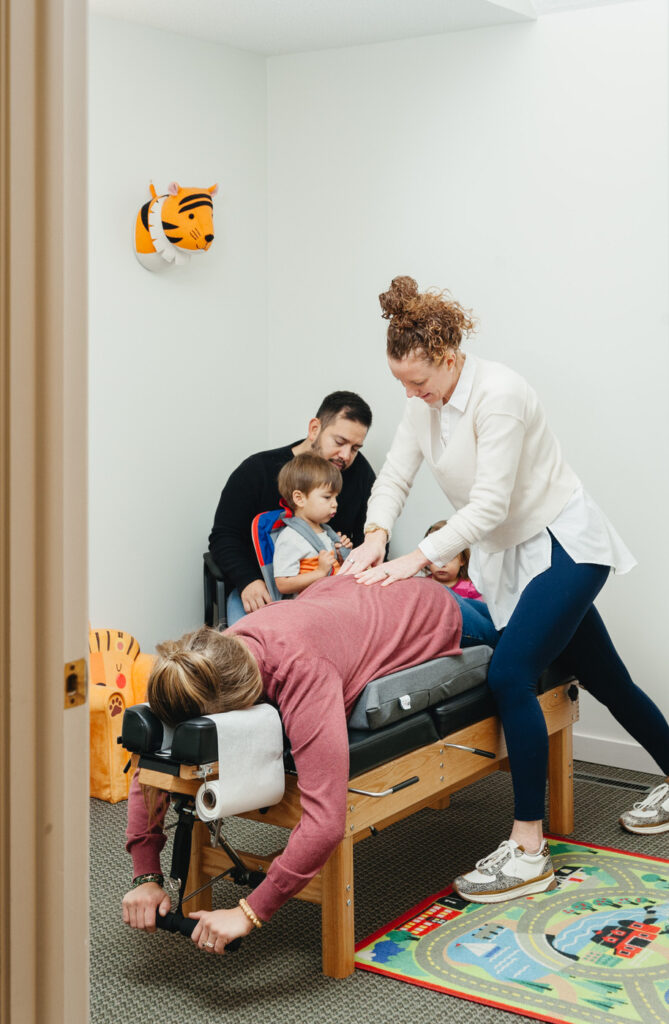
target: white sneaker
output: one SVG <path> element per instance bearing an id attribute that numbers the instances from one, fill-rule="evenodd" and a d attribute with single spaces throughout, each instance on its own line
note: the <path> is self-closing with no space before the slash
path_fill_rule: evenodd
<path id="1" fill-rule="evenodd" d="M 474 903 L 500 903 L 519 897 L 551 890 L 557 887 L 548 844 L 544 843 L 538 854 L 529 854 L 513 840 L 504 840 L 493 853 L 478 861 L 474 870 L 454 880 L 454 888 L 461 897 Z"/>
<path id="2" fill-rule="evenodd" d="M 627 831 L 638 834 L 653 834 L 669 831 L 669 780 L 653 788 L 644 799 L 634 804 L 633 808 L 622 815 L 619 820 L 621 824 Z"/>

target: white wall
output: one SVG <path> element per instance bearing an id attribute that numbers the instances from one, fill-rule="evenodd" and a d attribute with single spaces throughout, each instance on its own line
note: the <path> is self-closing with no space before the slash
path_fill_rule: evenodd
<path id="1" fill-rule="evenodd" d="M 598 602 L 621 653 L 639 682 L 667 712 L 664 583 L 669 572 L 664 523 L 669 502 L 667 474 L 667 98 L 666 7 L 663 0 L 644 1 L 547 17 L 531 25 L 508 26 L 389 44 L 274 58 L 268 61 L 269 133 L 269 435 L 284 438 L 297 432 L 299 419 L 291 410 L 309 383 L 317 396 L 337 386 L 358 390 L 373 406 L 375 421 L 366 450 L 379 468 L 404 402 L 384 364 L 384 328 L 376 298 L 395 274 L 411 273 L 422 286 L 446 286 L 480 317 L 480 331 L 470 350 L 515 366 L 537 387 L 569 460 L 635 552 L 641 564 L 631 575 L 611 580 Z M 591 760 L 649 767 L 652 763 L 586 695 L 583 699 L 577 754 Z M 394 537 L 397 551 L 413 548 L 426 526 L 447 510 L 432 480 L 420 477 Z"/>
<path id="2" fill-rule="evenodd" d="M 359 390 L 372 404 L 376 419 L 365 451 L 379 468 L 403 405 L 402 394 L 384 367 L 384 327 L 375 297 L 396 273 L 412 273 L 422 285 L 447 286 L 479 315 L 481 327 L 471 350 L 519 368 L 539 390 L 568 457 L 641 561 L 632 575 L 611 581 L 598 603 L 636 679 L 669 711 L 665 694 L 663 582 L 669 569 L 662 528 L 667 499 L 667 166 L 666 8 L 663 0 L 640 1 L 542 18 L 534 25 L 508 26 L 411 41 L 269 59 L 111 19 L 92 17 L 90 60 L 90 569 L 91 621 L 135 632 L 144 649 L 201 621 L 200 562 L 222 482 L 245 453 L 299 436 L 316 400 L 337 386 Z M 209 254 L 172 274 L 153 276 L 136 264 L 131 247 L 132 224 L 152 179 L 161 191 L 174 178 L 185 184 L 221 184 L 215 206 L 217 238 Z M 643 756 L 585 697 L 577 751 L 590 759 L 648 766 Z M 397 551 L 413 547 L 426 524 L 449 510 L 429 477 L 421 476 L 394 537 Z"/>
<path id="3" fill-rule="evenodd" d="M 267 433 L 266 229 L 266 69 L 265 58 L 108 18 L 92 17 L 90 51 L 90 617 L 93 624 L 134 632 L 144 650 L 202 621 L 201 561 L 221 487 L 231 470 L 247 452 L 264 446 Z M 186 186 L 220 185 L 214 202 L 216 238 L 209 252 L 162 276 L 145 271 L 135 259 L 131 241 L 136 213 L 149 196 L 149 181 L 162 193 L 173 179 Z"/>

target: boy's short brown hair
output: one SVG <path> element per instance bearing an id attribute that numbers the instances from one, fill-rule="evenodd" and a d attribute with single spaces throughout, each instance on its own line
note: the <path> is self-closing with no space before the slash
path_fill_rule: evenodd
<path id="1" fill-rule="evenodd" d="M 287 506 L 294 512 L 293 492 L 297 490 L 307 496 L 316 488 L 320 486 L 329 486 L 337 495 L 342 491 L 342 477 L 338 468 L 333 464 L 321 456 L 310 453 L 304 453 L 297 456 L 283 466 L 278 477 L 278 487 L 280 495 Z"/>

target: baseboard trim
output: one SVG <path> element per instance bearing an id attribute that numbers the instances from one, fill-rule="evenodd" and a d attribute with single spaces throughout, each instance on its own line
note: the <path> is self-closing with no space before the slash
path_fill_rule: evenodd
<path id="1" fill-rule="evenodd" d="M 573 743 L 575 759 L 605 765 L 656 774 L 660 773 L 658 766 L 646 751 L 638 744 L 633 741 L 610 739 L 584 734 L 579 734 L 574 731 Z"/>
<path id="2" fill-rule="evenodd" d="M 583 781 L 614 788 L 618 788 L 640 793 L 647 793 L 649 788 L 645 782 L 633 782 L 596 774 L 587 770 L 585 771 L 574 771 L 573 776 L 575 780 Z M 603 767 L 600 765 L 592 765 L 593 769 Z"/>

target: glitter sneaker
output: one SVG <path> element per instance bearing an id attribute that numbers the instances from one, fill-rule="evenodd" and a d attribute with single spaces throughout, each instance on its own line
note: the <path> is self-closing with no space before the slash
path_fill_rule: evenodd
<path id="1" fill-rule="evenodd" d="M 619 820 L 623 828 L 630 832 L 638 834 L 653 834 L 669 831 L 669 780 L 653 788 L 644 799 L 634 804 L 633 808 L 622 815 Z"/>
<path id="2" fill-rule="evenodd" d="M 557 887 L 548 845 L 545 841 L 540 851 L 532 855 L 526 853 L 524 847 L 511 840 L 504 840 L 493 853 L 478 861 L 474 870 L 455 879 L 453 886 L 457 893 L 466 900 L 477 903 L 500 903 L 519 897 L 551 890 Z"/>

